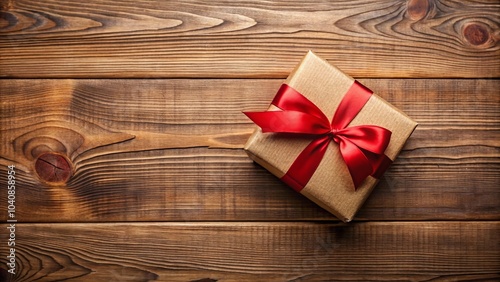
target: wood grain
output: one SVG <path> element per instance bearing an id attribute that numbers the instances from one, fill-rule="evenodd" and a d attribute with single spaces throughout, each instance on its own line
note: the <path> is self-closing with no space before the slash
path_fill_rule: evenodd
<path id="1" fill-rule="evenodd" d="M 162 221 L 237 220 L 333 220 L 332 216 L 286 186 L 262 168 L 252 163 L 241 148 L 255 126 L 240 111 L 266 109 L 282 80 L 254 79 L 86 80 L 0 79 L 0 92 L 10 94 L 0 96 L 0 183 L 6 183 L 6 165 L 15 164 L 18 178 L 17 210 L 18 220 L 25 222 Z M 430 220 L 499 219 L 500 185 L 500 111 L 499 80 L 479 80 L 363 79 L 363 83 L 420 123 L 402 153 L 383 178 L 358 215 L 357 220 Z M 38 157 L 49 151 L 66 157 L 72 165 L 73 175 L 67 183 L 46 183 L 35 173 L 35 164 Z M 0 193 L 0 202 L 6 202 L 7 193 Z M 6 214 L 0 213 L 0 219 L 6 219 Z"/>
<path id="2" fill-rule="evenodd" d="M 382 1 L 359 0 L 355 1 L 208 1 L 188 0 L 166 1 L 129 1 L 91 0 L 82 5 L 80 0 L 5 0 L 0 7 L 0 77 L 37 78 L 142 78 L 203 77 L 208 78 L 231 77 L 285 78 L 307 50 L 312 49 L 354 77 L 391 78 L 423 77 L 430 78 L 467 77 L 472 78 L 500 77 L 500 17 L 500 3 L 496 1 L 415 0 L 403 1 L 388 0 Z"/>
<path id="3" fill-rule="evenodd" d="M 498 222 L 394 222 L 335 224 L 298 223 L 156 223 L 76 224 L 18 224 L 16 231 L 16 251 L 19 269 L 14 281 L 135 281 L 199 281 L 203 279 L 213 279 L 207 281 L 354 281 L 391 281 L 469 281 L 473 280 L 492 281 L 500 279 L 498 268 L 500 261 L 499 237 L 500 226 Z M 8 252 L 6 244 L 0 244 L 0 253 L 4 254 Z M 6 258 L 2 254 L 0 268 L 6 268 Z M 7 230 L 3 223 L 0 230 Z"/>

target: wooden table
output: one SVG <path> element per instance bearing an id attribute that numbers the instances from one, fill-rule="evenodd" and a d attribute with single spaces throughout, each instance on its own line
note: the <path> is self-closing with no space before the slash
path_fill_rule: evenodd
<path id="1" fill-rule="evenodd" d="M 500 280 L 500 3 L 496 0 L 475 1 L 431 0 L 387 1 L 196 1 L 167 1 L 53 0 L 4 0 L 0 2 L 0 139 L 1 227 L 0 255 L 1 281 L 213 281 L 436 280 Z M 265 109 L 284 79 L 310 48 L 411 116 L 420 124 L 353 222 L 345 224 L 289 188 L 246 156 L 242 148 L 254 126 L 240 111 Z M 8 173 L 10 164 L 15 166 L 15 210 L 9 219 Z M 8 273 L 11 248 L 8 238 L 15 236 L 15 276 Z"/>

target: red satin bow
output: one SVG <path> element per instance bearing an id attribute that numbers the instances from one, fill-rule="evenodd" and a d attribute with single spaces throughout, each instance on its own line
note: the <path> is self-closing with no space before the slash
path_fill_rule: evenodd
<path id="1" fill-rule="evenodd" d="M 371 97 L 372 92 L 361 84 L 355 81 L 343 98 L 335 113 L 331 123 L 321 110 L 313 103 L 290 86 L 283 83 L 272 103 L 282 111 L 250 112 L 244 113 L 261 128 L 263 132 L 290 133 L 312 135 L 315 139 L 301 152 L 282 179 L 286 183 L 299 192 L 304 188 L 318 167 L 332 139 L 339 144 L 340 152 L 350 172 L 355 188 L 359 187 L 370 174 L 378 179 L 392 161 L 383 154 L 390 141 L 391 131 L 381 127 L 372 125 L 366 125 L 347 127 Z"/>

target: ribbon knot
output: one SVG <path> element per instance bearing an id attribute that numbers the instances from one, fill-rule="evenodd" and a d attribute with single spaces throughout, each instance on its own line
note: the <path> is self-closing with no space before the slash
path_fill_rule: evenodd
<path id="1" fill-rule="evenodd" d="M 359 187 L 369 175 L 379 178 L 392 161 L 383 154 L 390 141 L 391 132 L 384 128 L 372 125 L 348 126 L 370 98 L 373 93 L 367 88 L 355 81 L 343 98 L 337 109 L 331 122 L 317 106 L 290 86 L 283 84 L 273 100 L 272 104 L 279 108 L 279 111 L 251 112 L 244 113 L 261 128 L 262 132 L 287 133 L 312 135 L 314 139 L 298 156 L 282 179 L 293 188 L 298 191 L 302 190 L 315 172 L 332 140 L 339 144 L 339 150 L 349 170 L 355 188 Z"/>
<path id="2" fill-rule="evenodd" d="M 337 135 L 338 131 L 337 129 L 331 129 L 329 133 L 328 134 L 332 140 L 338 144 L 339 142 L 340 144 L 340 139 Z"/>

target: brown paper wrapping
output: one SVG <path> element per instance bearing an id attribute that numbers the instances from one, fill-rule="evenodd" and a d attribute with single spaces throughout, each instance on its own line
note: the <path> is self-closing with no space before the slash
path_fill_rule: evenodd
<path id="1" fill-rule="evenodd" d="M 306 186 L 300 192 L 305 196 L 333 214 L 345 222 L 352 220 L 355 215 L 373 189 L 378 180 L 369 176 L 362 185 L 355 190 L 347 167 L 340 154 L 337 143 L 331 142 L 318 168 Z M 289 76 L 285 82 L 309 99 L 321 109 L 330 120 L 333 116 L 344 95 L 355 80 L 310 51 L 302 61 Z M 292 137 L 274 133 L 264 133 L 257 127 L 245 146 L 245 150 L 251 158 L 279 178 L 285 175 L 291 165 L 302 151 L 311 141 L 311 137 Z M 381 98 L 374 94 L 354 119 L 348 126 L 361 125 L 377 125 L 386 128 L 392 132 L 390 143 L 385 153 L 393 161 L 417 125 L 413 120 Z"/>

